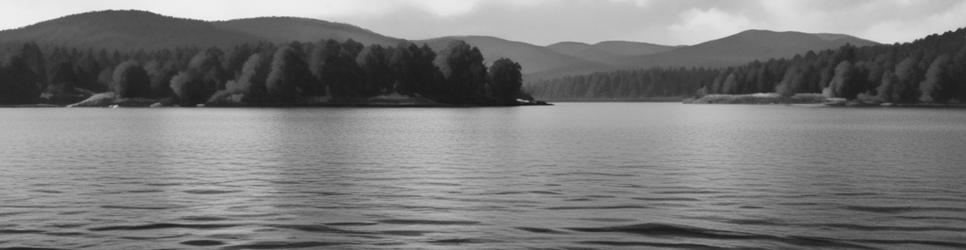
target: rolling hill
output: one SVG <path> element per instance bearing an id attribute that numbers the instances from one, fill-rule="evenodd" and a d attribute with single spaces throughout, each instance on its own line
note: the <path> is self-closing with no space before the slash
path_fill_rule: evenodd
<path id="1" fill-rule="evenodd" d="M 640 42 L 622 41 L 605 41 L 592 45 L 594 48 L 613 54 L 617 55 L 636 56 L 653 54 L 671 50 L 681 46 L 672 46 Z"/>
<path id="2" fill-rule="evenodd" d="M 555 43 L 546 47 L 558 53 L 613 66 L 620 66 L 623 59 L 633 56 L 640 56 L 663 52 L 671 50 L 675 48 L 674 46 L 659 45 L 655 44 L 636 42 L 622 41 L 607 41 L 594 44 L 590 44 L 575 42 L 565 42 Z"/>
<path id="3" fill-rule="evenodd" d="M 394 45 L 407 40 L 387 36 L 353 25 L 304 18 L 282 17 L 265 17 L 218 21 L 206 21 L 172 17 L 144 11 L 130 10 L 107 10 L 70 15 L 20 28 L 0 31 L 0 47 L 13 48 L 23 42 L 32 41 L 42 44 L 87 48 L 100 48 L 122 50 L 150 50 L 183 46 L 226 47 L 241 43 L 302 41 L 309 42 L 325 39 L 351 39 L 367 44 Z M 605 71 L 661 66 L 696 66 L 715 67 L 739 65 L 751 61 L 790 56 L 810 50 L 837 48 L 847 43 L 859 46 L 876 44 L 870 41 L 846 35 L 834 34 L 813 34 L 797 32 L 778 32 L 762 30 L 750 30 L 727 37 L 691 46 L 669 46 L 627 41 L 609 41 L 592 44 L 573 42 L 564 42 L 546 46 L 541 46 L 489 36 L 451 36 L 411 42 L 425 43 L 437 50 L 443 49 L 452 41 L 458 39 L 479 47 L 489 62 L 505 56 L 523 65 L 525 77 L 528 81 Z"/>
<path id="4" fill-rule="evenodd" d="M 111 49 L 126 51 L 142 49 L 149 50 L 178 47 L 178 46 L 227 47 L 237 44 L 267 41 L 279 43 L 293 41 L 309 42 L 324 39 L 346 40 L 351 39 L 367 44 L 395 45 L 406 40 L 382 35 L 356 26 L 313 19 L 288 17 L 264 17 L 212 22 L 164 16 L 151 12 L 131 10 L 108 10 L 71 15 L 16 29 L 0 31 L 0 43 L 16 48 L 23 42 L 32 41 L 42 44 L 59 45 L 84 48 Z M 501 57 L 510 58 L 522 64 L 526 73 L 565 69 L 569 72 L 584 73 L 613 69 L 607 65 L 558 53 L 544 47 L 492 37 L 478 36 L 446 37 L 413 42 L 428 44 L 436 50 L 444 49 L 452 40 L 460 39 L 480 48 L 485 54 L 486 59 L 491 61 Z"/>
<path id="5" fill-rule="evenodd" d="M 725 68 L 644 68 L 597 73 L 550 79 L 529 84 L 526 90 L 535 97 L 544 100 L 608 101 L 679 100 L 690 97 L 704 97 L 694 103 L 779 103 L 820 102 L 829 98 L 848 100 L 848 105 L 866 106 L 916 105 L 935 107 L 946 105 L 959 105 L 966 97 L 966 71 L 958 70 L 966 68 L 966 43 L 963 39 L 966 27 L 930 35 L 910 42 L 860 47 L 854 46 L 843 46 L 810 54 L 802 53 L 784 59 L 752 62 Z M 847 43 L 867 45 L 853 37 L 830 34 L 781 33 L 763 31 L 752 31 L 694 47 L 687 52 L 712 56 L 733 56 L 760 52 L 770 56 L 780 56 L 784 51 L 770 51 L 758 48 L 776 49 L 797 46 L 802 49 L 820 44 L 831 46 Z M 783 42 L 783 47 L 760 43 L 764 40 Z M 734 53 L 720 53 L 726 49 L 738 50 Z"/>
<path id="6" fill-rule="evenodd" d="M 212 22 L 164 16 L 151 12 L 131 10 L 108 10 L 71 15 L 16 29 L 0 31 L 0 43 L 17 43 L 32 41 L 44 44 L 61 45 L 69 45 L 75 47 L 126 50 L 174 48 L 179 46 L 224 47 L 242 43 L 251 43 L 263 41 L 280 42 L 298 41 L 307 42 L 330 38 L 338 40 L 353 39 L 365 44 L 394 45 L 404 40 L 385 36 L 351 25 L 304 18 L 278 17 L 266 17 Z"/>
<path id="7" fill-rule="evenodd" d="M 317 41 L 321 38 L 332 39 L 341 41 L 351 39 L 364 44 L 376 44 L 394 46 L 405 40 L 394 38 L 382 35 L 356 26 L 313 19 L 288 17 L 262 17 L 258 18 L 239 19 L 226 21 L 212 22 L 214 26 L 222 29 L 252 35 L 273 42 L 306 41 Z"/>
<path id="8" fill-rule="evenodd" d="M 811 50 L 835 49 L 846 44 L 851 44 L 859 47 L 878 44 L 877 43 L 847 35 L 833 34 L 813 34 L 798 32 L 780 32 L 764 30 L 748 30 L 727 37 L 691 46 L 686 46 L 660 53 L 630 57 L 624 60 L 620 64 L 627 68 L 643 68 L 655 66 L 689 67 L 693 66 L 712 67 L 733 66 L 757 60 L 766 60 L 772 58 L 781 58 L 790 57 Z"/>
<path id="9" fill-rule="evenodd" d="M 604 70 L 609 70 L 614 69 L 607 65 L 555 52 L 554 50 L 548 48 L 521 42 L 511 41 L 499 38 L 486 36 L 453 36 L 424 40 L 414 42 L 418 43 L 426 43 L 432 48 L 437 51 L 445 49 L 448 44 L 455 40 L 462 40 L 480 49 L 487 61 L 491 61 L 504 57 L 509 58 L 521 64 L 523 67 L 524 74 L 528 74 L 563 69 L 578 70 L 582 72 L 592 72 Z"/>
<path id="10" fill-rule="evenodd" d="M 858 46 L 876 45 L 876 42 L 841 34 L 814 34 L 798 32 L 780 32 L 764 30 L 748 30 L 726 37 L 694 45 L 673 47 L 641 43 L 613 42 L 605 42 L 592 45 L 568 42 L 554 44 L 548 47 L 560 53 L 601 63 L 616 69 L 626 70 L 656 67 L 709 67 L 714 68 L 740 65 L 757 60 L 767 60 L 773 58 L 786 58 L 812 50 L 834 49 L 847 44 Z M 588 71 L 556 68 L 527 75 L 528 82 L 585 74 Z M 615 57 L 608 54 L 610 53 L 619 54 Z"/>
<path id="11" fill-rule="evenodd" d="M 125 50 L 169 48 L 188 45 L 206 46 L 227 46 L 248 41 L 258 41 L 262 38 L 249 34 L 223 29 L 205 21 L 169 17 L 145 11 L 98 11 L 71 15 L 39 23 L 16 29 L 0 31 L 0 43 L 20 43 L 30 41 L 45 44 Z"/>

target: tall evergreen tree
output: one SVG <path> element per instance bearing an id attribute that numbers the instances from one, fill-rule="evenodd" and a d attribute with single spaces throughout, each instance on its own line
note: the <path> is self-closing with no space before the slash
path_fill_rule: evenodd
<path id="1" fill-rule="evenodd" d="M 113 80 L 112 89 L 116 95 L 123 98 L 144 97 L 151 97 L 149 78 L 147 73 L 137 61 L 131 60 L 119 64 L 116 68 L 112 78 Z"/>
<path id="2" fill-rule="evenodd" d="M 494 62 L 489 71 L 493 95 L 498 102 L 505 105 L 515 104 L 520 92 L 520 88 L 522 87 L 522 80 L 521 65 L 507 58 L 500 58 Z"/>

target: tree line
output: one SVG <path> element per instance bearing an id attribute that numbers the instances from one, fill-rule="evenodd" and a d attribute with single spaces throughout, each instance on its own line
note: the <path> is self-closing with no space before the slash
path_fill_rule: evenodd
<path id="1" fill-rule="evenodd" d="M 827 96 L 870 103 L 957 103 L 966 101 L 966 29 L 961 29 L 928 36 L 909 43 L 860 47 L 846 45 L 834 50 L 812 51 L 785 59 L 773 59 L 766 61 L 756 61 L 740 66 L 710 70 L 698 68 L 684 69 L 653 69 L 611 72 L 569 77 L 532 83 L 528 88 L 536 97 L 554 99 L 579 97 L 588 98 L 608 98 L 662 96 L 702 96 L 706 94 L 744 94 L 768 92 L 775 92 L 787 97 L 800 93 L 822 93 Z M 676 84 L 683 87 L 671 87 Z"/>
<path id="2" fill-rule="evenodd" d="M 704 68 L 652 68 L 648 69 L 629 70 L 610 72 L 602 72 L 540 81 L 526 86 L 527 92 L 542 99 L 555 100 L 618 100 L 645 99 L 655 97 L 680 97 L 689 95 L 703 84 L 718 74 L 716 70 Z"/>
<path id="3" fill-rule="evenodd" d="M 364 45 L 350 39 L 342 42 L 329 39 L 313 43 L 294 42 L 280 45 L 266 43 L 237 45 L 229 49 L 185 47 L 152 51 L 123 52 L 50 46 L 43 48 L 35 43 L 27 43 L 0 61 L 0 104 L 31 104 L 45 102 L 58 102 L 57 97 L 89 96 L 94 93 L 111 92 L 121 98 L 142 98 L 166 100 L 182 105 L 212 104 L 277 105 L 299 104 L 310 98 L 326 97 L 336 101 L 364 100 L 375 96 L 395 94 L 425 98 L 442 103 L 462 105 L 516 105 L 519 98 L 530 99 L 522 90 L 521 65 L 506 58 L 497 59 L 487 66 L 479 49 L 461 41 L 454 41 L 446 49 L 436 52 L 424 44 L 402 43 L 396 46 Z"/>

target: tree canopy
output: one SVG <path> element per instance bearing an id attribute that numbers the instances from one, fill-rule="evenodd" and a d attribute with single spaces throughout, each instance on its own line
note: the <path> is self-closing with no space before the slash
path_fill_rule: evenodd
<path id="1" fill-rule="evenodd" d="M 26 43 L 16 56 L 0 61 L 0 103 L 36 103 L 42 92 L 57 93 L 83 93 L 113 91 L 120 98 L 140 97 L 162 99 L 169 98 L 182 105 L 235 103 L 281 105 L 296 104 L 313 97 L 325 97 L 335 100 L 364 100 L 375 96 L 395 94 L 426 98 L 443 103 L 467 105 L 516 105 L 515 99 L 526 96 L 521 90 L 521 66 L 508 59 L 495 60 L 491 75 L 479 49 L 459 40 L 438 53 L 427 46 L 408 43 L 387 47 L 376 45 L 366 46 L 350 39 L 345 41 L 325 40 L 313 43 L 295 42 L 279 46 L 269 43 L 237 45 L 225 51 L 220 48 L 176 48 L 154 51 L 137 51 L 129 52 L 82 49 Z"/>
<path id="2" fill-rule="evenodd" d="M 112 78 L 113 80 L 111 88 L 118 96 L 126 98 L 137 97 L 150 97 L 151 93 L 151 89 L 149 83 L 150 80 L 147 73 L 137 61 L 129 60 L 122 63 L 116 67 Z"/>

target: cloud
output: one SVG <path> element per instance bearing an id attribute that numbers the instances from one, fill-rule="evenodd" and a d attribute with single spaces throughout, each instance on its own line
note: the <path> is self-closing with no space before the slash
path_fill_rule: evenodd
<path id="1" fill-rule="evenodd" d="M 627 4 L 628 3 L 635 5 L 637 7 L 642 8 L 649 7 L 652 1 L 653 0 L 610 0 L 610 2 L 615 3 Z"/>
<path id="2" fill-rule="evenodd" d="M 907 42 L 934 33 L 955 29 L 966 25 L 966 2 L 958 0 L 940 0 L 922 1 L 900 0 L 867 0 L 845 1 L 830 0 L 802 1 L 788 1 L 758 0 L 758 4 L 762 7 L 765 15 L 758 18 L 765 28 L 808 32 L 841 33 L 849 34 L 872 40 L 889 43 L 896 42 Z"/>
<path id="3" fill-rule="evenodd" d="M 704 10 L 698 9 L 690 9 L 680 14 L 680 21 L 667 27 L 671 35 L 682 41 L 705 41 L 715 39 L 749 29 L 754 27 L 749 19 L 739 14 L 728 13 L 714 8 Z"/>
<path id="4" fill-rule="evenodd" d="M 465 14 L 471 12 L 478 4 L 480 0 L 466 0 L 462 1 L 444 0 L 407 0 L 406 3 L 417 6 L 421 9 L 429 12 L 441 17 L 447 17 Z"/>
<path id="5" fill-rule="evenodd" d="M 693 44 L 730 35 L 746 29 L 761 29 L 850 34 L 881 42 L 904 42 L 930 34 L 955 29 L 966 25 L 966 1 L 958 0 L 739 0 L 495 0 L 249 0 L 90 0 L 80 1 L 58 0 L 4 0 L 0 12 L 0 29 L 14 28 L 75 13 L 108 9 L 141 9 L 171 16 L 208 20 L 220 20 L 264 16 L 296 16 L 348 23 L 400 38 L 417 39 L 449 35 L 488 35 L 537 44 L 547 44 L 562 41 L 596 42 L 606 40 L 627 40 L 669 44 Z"/>
<path id="6" fill-rule="evenodd" d="M 861 31 L 856 34 L 861 37 L 868 37 L 883 41 L 909 41 L 914 39 L 921 38 L 933 33 L 950 30 L 963 27 L 966 23 L 966 2 L 960 2 L 950 6 L 945 11 L 916 18 L 898 18 L 880 21 Z M 923 29 L 926 27 L 935 27 L 931 29 Z"/>

